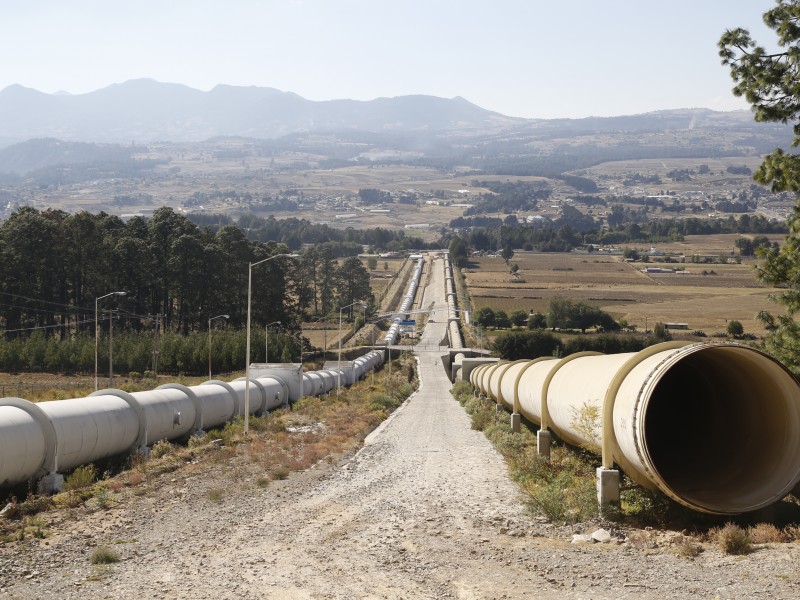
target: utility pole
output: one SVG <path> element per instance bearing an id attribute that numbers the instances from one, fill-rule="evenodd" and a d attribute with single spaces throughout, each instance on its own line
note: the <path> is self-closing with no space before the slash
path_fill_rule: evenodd
<path id="1" fill-rule="evenodd" d="M 109 317 L 109 388 L 113 388 L 113 309 L 108 309 Z"/>
<path id="2" fill-rule="evenodd" d="M 152 365 L 152 369 L 154 373 L 154 376 L 157 382 L 158 376 L 158 366 L 159 344 L 160 314 L 156 314 L 155 317 L 154 345 L 153 354 Z"/>

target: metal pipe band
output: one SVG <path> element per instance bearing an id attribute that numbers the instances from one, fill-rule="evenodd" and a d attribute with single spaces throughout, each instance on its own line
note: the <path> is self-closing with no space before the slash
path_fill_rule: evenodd
<path id="1" fill-rule="evenodd" d="M 20 398 L 10 397 L 0 399 L 0 471 L 3 475 L 2 485 L 29 479 L 37 475 L 57 471 L 57 436 L 51 420 L 37 404 Z"/>

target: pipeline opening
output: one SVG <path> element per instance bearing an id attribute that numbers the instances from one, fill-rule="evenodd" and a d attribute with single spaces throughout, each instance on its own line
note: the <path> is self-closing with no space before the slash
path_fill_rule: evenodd
<path id="1" fill-rule="evenodd" d="M 800 453 L 800 389 L 794 378 L 777 362 L 764 355 L 746 348 L 728 346 L 702 349 L 682 357 L 662 374 L 644 407 L 644 449 L 657 473 L 667 488 L 693 508 L 714 513 L 732 514 L 756 510 L 779 500 L 790 492 L 800 478 L 797 457 Z"/>

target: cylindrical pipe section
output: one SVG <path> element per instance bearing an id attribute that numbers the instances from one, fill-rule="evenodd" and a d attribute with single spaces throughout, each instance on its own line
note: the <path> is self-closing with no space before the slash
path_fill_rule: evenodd
<path id="1" fill-rule="evenodd" d="M 219 386 L 211 384 L 204 384 L 192 388 L 200 403 L 202 408 L 202 428 L 210 428 L 222 424 L 234 417 L 236 413 L 236 403 L 234 399 L 228 391 Z"/>
<path id="2" fill-rule="evenodd" d="M 179 389 L 157 389 L 145 392 L 136 392 L 131 394 L 140 404 L 145 414 L 147 433 L 145 444 L 150 445 L 160 440 L 167 439 L 176 439 L 190 432 L 195 420 L 195 408 L 191 399 Z"/>
<path id="3" fill-rule="evenodd" d="M 517 386 L 522 412 L 533 423 L 541 423 L 542 389 L 548 379 L 546 404 L 553 431 L 570 443 L 598 450 L 604 436 L 614 436 L 614 458 L 638 484 L 657 488 L 680 503 L 698 511 L 721 514 L 734 514 L 756 510 L 774 503 L 790 492 L 800 481 L 800 384 L 779 362 L 752 348 L 734 344 L 693 344 L 677 349 L 670 349 L 639 359 L 636 353 L 579 357 L 569 361 L 551 360 L 512 366 L 504 371 L 483 366 L 474 370 L 470 379 L 477 388 L 491 396 L 493 386 L 502 386 L 504 402 L 513 398 L 512 381 L 521 373 Z M 613 431 L 602 431 L 602 415 L 605 402 L 613 402 Z M 619 371 L 622 380 L 615 397 L 606 398 L 606 393 Z M 502 381 L 492 382 L 492 374 L 502 373 Z M 621 370 L 632 361 L 636 365 L 628 371 Z"/>
<path id="4" fill-rule="evenodd" d="M 135 411 L 123 400 L 115 396 L 106 395 L 84 398 L 43 402 L 38 404 L 53 424 L 58 442 L 56 463 L 59 469 L 68 469 L 100 459 L 121 453 L 133 447 L 137 439 L 140 425 Z"/>
<path id="5" fill-rule="evenodd" d="M 676 350 L 658 362 L 658 354 L 636 367 L 622 383 L 614 409 L 614 431 L 629 461 L 650 475 L 656 485 L 671 497 L 695 509 L 724 514 L 733 514 L 760 509 L 781 499 L 795 487 L 800 479 L 800 387 L 794 377 L 777 361 L 749 347 L 732 345 L 710 346 L 698 345 Z M 636 436 L 623 434 L 634 426 Z M 641 468 L 635 461 L 641 458 Z"/>
<path id="6" fill-rule="evenodd" d="M 46 457 L 46 445 L 44 433 L 39 423 L 34 419 L 32 415 L 18 407 L 10 406 L 0 406 L 0 485 L 24 481 L 35 476 L 44 464 Z"/>
<path id="7" fill-rule="evenodd" d="M 258 382 L 262 385 L 266 398 L 265 403 L 262 410 L 273 410 L 287 403 L 288 399 L 284 397 L 285 395 L 285 390 L 281 382 L 276 379 L 268 377 L 258 378 Z"/>
<path id="8" fill-rule="evenodd" d="M 218 426 L 241 414 L 247 382 L 241 379 L 232 382 L 212 381 L 191 387 L 168 383 L 158 389 L 130 394 L 119 390 L 103 390 L 85 398 L 44 402 L 36 404 L 17 398 L 0 399 L 0 485 L 11 485 L 35 478 L 49 472 L 66 470 L 164 439 L 171 440 L 182 437 L 199 427 L 206 428 Z M 251 413 L 276 408 L 286 403 L 288 390 L 285 383 L 276 377 L 266 376 L 249 382 L 251 395 Z M 335 370 L 303 373 L 303 395 L 318 395 L 336 388 L 340 372 Z M 360 376 L 383 361 L 382 351 L 371 351 L 356 360 L 357 372 Z M 348 383 L 346 373 L 342 372 L 342 384 Z"/>

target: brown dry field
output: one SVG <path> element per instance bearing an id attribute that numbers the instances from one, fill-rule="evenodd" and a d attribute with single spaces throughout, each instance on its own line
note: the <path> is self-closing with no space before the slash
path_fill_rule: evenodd
<path id="1" fill-rule="evenodd" d="M 319 329 L 303 329 L 302 335 L 309 339 L 312 346 L 316 348 L 323 348 L 324 343 L 326 340 L 329 348 L 338 338 L 338 326 L 327 330 Z"/>
<path id="2" fill-rule="evenodd" d="M 768 300 L 769 294 L 781 291 L 760 285 L 753 272 L 754 260 L 743 260 L 742 264 L 724 264 L 626 263 L 621 256 L 590 254 L 558 254 L 517 252 L 510 261 L 519 265 L 520 281 L 514 283 L 502 258 L 476 257 L 464 271 L 475 310 L 485 306 L 507 311 L 520 310 L 546 312 L 549 300 L 552 296 L 561 296 L 593 305 L 644 330 L 658 321 L 688 323 L 689 330 L 701 330 L 707 333 L 724 332 L 729 320 L 741 321 L 746 332 L 761 336 L 766 332 L 754 316 L 761 310 L 781 313 L 779 307 Z M 685 243 L 697 254 L 714 254 L 713 249 L 732 248 L 732 240 L 709 235 L 709 239 L 692 239 Z M 640 271 L 646 267 L 685 268 L 689 274 L 651 274 Z"/>
<path id="3" fill-rule="evenodd" d="M 716 192 L 731 191 L 749 187 L 752 183 L 751 175 L 727 173 L 729 166 L 746 166 L 755 171 L 761 162 L 759 156 L 745 157 L 734 156 L 717 158 L 695 158 L 649 159 L 605 162 L 587 169 L 586 174 L 592 178 L 600 178 L 608 185 L 623 193 L 631 193 L 635 190 L 647 190 L 658 193 L 667 190 L 684 193 L 694 191 Z M 623 180 L 635 173 L 647 176 L 654 175 L 662 179 L 662 183 L 643 183 L 627 186 L 622 185 Z M 668 177 L 667 172 L 685 169 L 692 171 L 691 180 L 675 181 Z M 696 172 L 700 165 L 706 165 L 710 168 L 708 173 L 700 175 Z"/>
<path id="4" fill-rule="evenodd" d="M 722 254 L 730 255 L 735 249 L 735 241 L 740 238 L 748 238 L 752 239 L 763 234 L 713 234 L 707 235 L 686 236 L 685 240 L 681 242 L 660 243 L 652 245 L 658 250 L 670 254 L 681 253 L 688 257 L 695 254 L 703 256 L 718 256 Z M 768 234 L 764 236 L 772 242 L 780 243 L 785 239 L 785 234 Z M 641 251 L 649 250 L 651 246 L 647 245 L 631 244 L 631 248 Z"/>
<path id="5" fill-rule="evenodd" d="M 378 265 L 376 270 L 370 272 L 370 284 L 373 294 L 378 298 L 383 292 L 392 280 L 392 276 L 396 274 L 404 263 L 405 258 L 378 258 Z M 362 258 L 362 263 L 367 267 L 367 261 Z M 386 269 L 383 268 L 386 264 Z"/>

